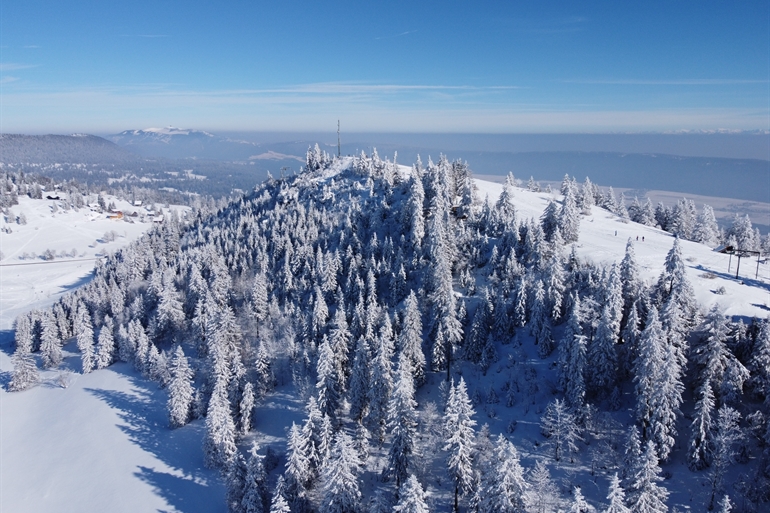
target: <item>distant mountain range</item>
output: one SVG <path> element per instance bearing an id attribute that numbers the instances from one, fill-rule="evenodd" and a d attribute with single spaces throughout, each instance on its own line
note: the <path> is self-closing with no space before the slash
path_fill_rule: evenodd
<path id="1" fill-rule="evenodd" d="M 419 154 L 426 165 L 430 156 L 436 161 L 443 152 L 450 159 L 463 158 L 477 175 L 504 175 L 511 171 L 517 178 L 525 180 L 532 176 L 537 180 L 558 181 L 567 173 L 582 182 L 586 176 L 599 185 L 635 189 L 641 197 L 645 190 L 659 190 L 756 201 L 770 203 L 770 160 L 682 156 L 660 153 L 600 151 L 481 151 L 458 150 L 455 144 L 442 144 L 441 140 L 422 141 L 417 137 L 412 145 L 393 142 L 382 144 L 362 138 L 342 145 L 342 155 L 360 154 L 362 150 L 369 154 L 376 147 L 380 155 L 391 157 L 397 152 L 399 162 L 414 162 Z M 248 169 L 259 174 L 296 170 L 303 164 L 306 151 L 316 140 L 298 140 L 279 142 L 253 142 L 235 136 L 225 137 L 200 130 L 167 127 L 125 131 L 103 138 L 91 135 L 48 135 L 42 136 L 0 135 L 0 163 L 33 162 L 44 163 L 67 162 L 99 163 L 136 162 L 148 159 L 173 160 L 182 164 L 181 160 L 216 161 L 223 165 L 240 167 L 249 162 Z M 321 144 L 324 150 L 336 154 L 336 144 Z M 449 135 L 447 141 L 457 143 Z"/>
<path id="2" fill-rule="evenodd" d="M 45 164 L 62 163 L 110 164 L 114 163 L 139 160 L 138 155 L 99 136 L 81 134 L 65 135 L 38 135 L 0 134 L 0 162 L 8 164 L 25 163 Z"/>
<path id="3" fill-rule="evenodd" d="M 151 128 L 139 130 L 127 130 L 107 138 L 111 141 L 140 155 L 147 157 L 161 157 L 171 159 L 203 159 L 227 161 L 270 160 L 281 160 L 294 161 L 295 167 L 297 161 L 304 162 L 304 158 L 297 155 L 285 154 L 274 150 L 281 144 L 272 144 L 269 149 L 262 144 L 220 136 L 199 130 L 167 127 L 163 128 Z M 307 146 L 302 147 L 298 154 L 303 156 Z"/>

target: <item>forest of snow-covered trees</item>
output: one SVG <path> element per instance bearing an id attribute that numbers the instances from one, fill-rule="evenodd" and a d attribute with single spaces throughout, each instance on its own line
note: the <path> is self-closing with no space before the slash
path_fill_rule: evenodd
<path id="1" fill-rule="evenodd" d="M 683 457 L 705 496 L 692 510 L 762 511 L 770 499 L 770 331 L 769 321 L 733 322 L 716 309 L 702 313 L 686 274 L 679 238 L 710 244 L 733 242 L 744 249 L 761 248 L 761 239 L 746 219 L 722 233 L 707 206 L 700 215 L 688 199 L 671 209 L 634 202 L 631 207 L 587 181 L 581 186 L 565 177 L 559 201 L 551 201 L 540 218 L 520 218 L 515 207 L 515 181 L 510 177 L 496 203 L 478 199 L 468 164 L 444 159 L 414 164 L 409 172 L 375 154 L 338 160 L 314 148 L 308 151 L 307 170 L 296 176 L 270 179 L 245 196 L 213 212 L 202 209 L 185 224 L 174 218 L 97 265 L 93 279 L 45 311 L 35 311 L 17 318 L 10 390 L 23 390 L 37 382 L 36 353 L 46 369 L 60 364 L 63 343 L 75 338 L 85 374 L 124 360 L 168 391 L 169 428 L 181 428 L 193 419 L 205 419 L 204 459 L 227 480 L 227 507 L 234 512 L 323 512 L 463 510 L 485 512 L 550 511 L 665 512 L 671 491 L 661 465 Z M 631 239 L 622 260 L 606 267 L 579 259 L 572 243 L 579 242 L 581 217 L 600 206 L 638 223 L 658 225 L 675 235 L 657 283 L 642 280 Z M 287 426 L 285 446 L 260 447 L 249 434 L 259 427 L 258 406 L 278 387 L 291 390 L 306 403 L 304 421 Z M 524 458 L 516 442 L 518 404 L 538 412 L 541 450 Z M 601 487 L 590 504 L 580 486 L 565 491 L 554 478 L 566 468 Z M 481 414 L 504 421 L 505 430 L 489 430 Z M 530 352 L 549 364 L 537 368 L 526 360 Z M 492 379 L 504 366 L 506 379 Z"/>

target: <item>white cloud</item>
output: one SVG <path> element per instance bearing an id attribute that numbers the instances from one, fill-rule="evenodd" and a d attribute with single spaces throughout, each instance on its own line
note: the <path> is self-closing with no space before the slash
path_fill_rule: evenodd
<path id="1" fill-rule="evenodd" d="M 522 101 L 516 89 L 467 86 L 323 83 L 298 85 L 277 88 L 221 91 L 196 91 L 174 90 L 166 86 L 76 89 L 65 91 L 5 91 L 2 113 L 6 130 L 25 132 L 53 131 L 109 133 L 131 128 L 172 124 L 212 130 L 323 130 L 335 126 L 339 118 L 349 131 L 443 132 L 657 132 L 677 130 L 711 130 L 719 128 L 735 130 L 769 129 L 770 108 L 760 107 L 755 109 L 727 108 L 631 109 L 614 110 L 605 106 L 566 104 L 558 105 Z"/>
<path id="2" fill-rule="evenodd" d="M 35 65 L 15 63 L 0 63 L 0 71 L 8 71 L 26 69 L 33 68 L 37 66 Z"/>
<path id="3" fill-rule="evenodd" d="M 672 86 L 700 86 L 723 85 L 763 84 L 769 83 L 769 80 L 735 79 L 673 79 L 669 80 L 663 79 L 656 80 L 630 79 L 591 79 L 587 80 L 565 80 L 564 82 L 569 83 L 595 85 L 641 85 L 645 86 L 649 85 Z"/>

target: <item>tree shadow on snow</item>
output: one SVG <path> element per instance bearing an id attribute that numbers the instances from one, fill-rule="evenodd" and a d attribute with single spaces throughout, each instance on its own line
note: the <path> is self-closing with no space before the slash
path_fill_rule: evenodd
<path id="1" fill-rule="evenodd" d="M 0 330 L 0 351 L 5 352 L 8 356 L 12 356 L 15 349 L 14 345 L 15 335 L 14 330 Z"/>
<path id="2" fill-rule="evenodd" d="M 118 426 L 134 444 L 154 456 L 172 469 L 173 473 L 140 466 L 135 476 L 153 487 L 156 493 L 179 511 L 186 513 L 224 510 L 224 488 L 216 472 L 204 468 L 202 445 L 204 426 L 203 421 L 196 421 L 182 428 L 172 430 L 168 426 L 166 407 L 167 394 L 153 383 L 135 375 L 127 364 L 117 364 L 110 367 L 113 371 L 123 375 L 131 382 L 133 389 L 128 392 L 115 390 L 85 389 L 104 401 L 117 412 L 123 423 Z"/>
<path id="3" fill-rule="evenodd" d="M 59 287 L 59 293 L 63 294 L 72 291 L 81 287 L 89 282 L 93 279 L 94 275 L 93 269 L 72 283 Z"/>
<path id="4" fill-rule="evenodd" d="M 744 285 L 764 289 L 770 292 L 770 285 L 760 280 L 750 278 L 742 275 L 736 278 L 734 274 L 719 271 L 707 268 L 701 265 L 693 266 L 692 268 L 710 273 L 729 281 L 738 282 Z"/>
<path id="5" fill-rule="evenodd" d="M 159 472 L 152 468 L 140 466 L 135 475 L 145 482 L 151 485 L 157 494 L 161 496 L 173 507 L 173 511 L 188 512 L 204 512 L 212 511 L 211 504 L 205 504 L 201 502 L 202 489 L 210 498 L 212 494 L 205 485 L 191 479 L 174 475 L 164 472 Z M 221 505 L 218 509 L 224 509 L 225 505 L 221 493 L 216 495 L 220 495 Z M 161 513 L 165 513 L 167 510 L 157 510 Z"/>

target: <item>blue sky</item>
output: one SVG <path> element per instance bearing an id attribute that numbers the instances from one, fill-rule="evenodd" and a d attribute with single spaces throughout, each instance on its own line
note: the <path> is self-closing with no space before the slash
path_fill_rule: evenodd
<path id="1" fill-rule="evenodd" d="M 113 133 L 124 129 L 171 125 L 216 130 L 333 130 L 339 117 L 348 131 L 443 132 L 644 132 L 727 129 L 742 130 L 770 129 L 770 4 L 765 1 L 717 2 L 578 2 L 342 1 L 338 2 L 174 1 L 0 0 L 0 132 L 78 132 Z"/>

